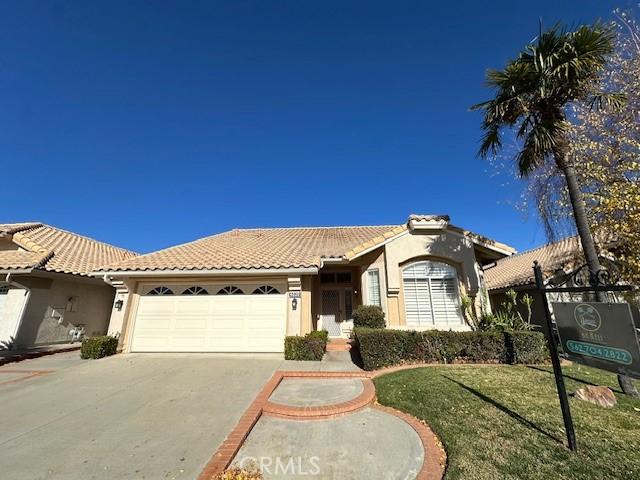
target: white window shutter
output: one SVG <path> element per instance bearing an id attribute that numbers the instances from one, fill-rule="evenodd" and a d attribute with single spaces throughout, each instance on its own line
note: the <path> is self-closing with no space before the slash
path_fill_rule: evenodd
<path id="1" fill-rule="evenodd" d="M 463 323 L 458 287 L 457 273 L 454 267 L 438 262 L 423 261 L 412 264 L 403 270 L 403 286 L 406 320 L 407 326 L 414 327 L 425 327 L 432 326 L 445 329 L 458 326 Z"/>

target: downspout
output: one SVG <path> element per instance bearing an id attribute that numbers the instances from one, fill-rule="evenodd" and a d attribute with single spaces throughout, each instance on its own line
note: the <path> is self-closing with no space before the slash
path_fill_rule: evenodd
<path id="1" fill-rule="evenodd" d="M 15 329 L 13 333 L 10 337 L 15 339 L 18 333 L 23 322 L 26 311 L 30 298 L 31 293 L 31 289 L 24 285 L 18 282 L 11 280 L 12 273 L 7 273 L 4 282 L 21 289 L 26 290 L 25 298 L 20 312 L 18 321 Z"/>

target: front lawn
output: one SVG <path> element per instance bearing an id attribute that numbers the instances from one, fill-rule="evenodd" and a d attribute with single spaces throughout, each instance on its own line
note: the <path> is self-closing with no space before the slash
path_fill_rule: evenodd
<path id="1" fill-rule="evenodd" d="M 444 443 L 448 456 L 447 479 L 591 479 L 614 478 L 625 479 L 640 478 L 640 401 L 630 399 L 619 392 L 615 375 L 578 365 L 563 368 L 568 391 L 572 392 L 587 384 L 608 385 L 617 393 L 618 405 L 612 409 L 606 409 L 572 398 L 570 402 L 574 420 L 579 452 L 575 455 L 563 446 L 566 440 L 551 367 L 501 366 L 453 366 L 421 368 L 397 372 L 374 379 L 379 402 L 409 413 L 427 422 Z"/>

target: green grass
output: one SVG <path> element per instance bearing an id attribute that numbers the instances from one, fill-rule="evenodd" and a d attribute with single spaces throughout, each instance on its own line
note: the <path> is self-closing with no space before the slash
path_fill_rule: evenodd
<path id="1" fill-rule="evenodd" d="M 607 385 L 613 389 L 618 400 L 617 407 L 606 409 L 572 398 L 570 402 L 577 437 L 578 453 L 573 453 L 564 447 L 566 439 L 551 367 L 499 366 L 447 366 L 422 368 L 402 371 L 377 378 L 375 382 L 380 403 L 394 407 L 426 421 L 442 440 L 448 455 L 447 479 L 599 479 L 610 478 L 629 479 L 640 478 L 640 401 L 631 399 L 620 392 L 614 375 L 595 369 L 575 365 L 562 368 L 569 393 L 587 384 Z"/>

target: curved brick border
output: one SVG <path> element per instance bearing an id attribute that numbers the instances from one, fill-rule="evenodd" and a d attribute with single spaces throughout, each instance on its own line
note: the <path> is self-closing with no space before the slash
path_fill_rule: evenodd
<path id="1" fill-rule="evenodd" d="M 368 378 L 362 378 L 363 390 L 359 395 L 349 401 L 333 404 L 303 407 L 283 404 L 267 401 L 263 408 L 263 413 L 272 416 L 294 420 L 322 419 L 352 412 L 361 409 L 373 401 L 375 397 L 375 387 L 372 381 Z"/>
<path id="2" fill-rule="evenodd" d="M 389 407 L 377 403 L 371 406 L 376 409 L 399 418 L 411 426 L 416 432 L 420 439 L 424 449 L 424 458 L 422 467 L 416 476 L 416 480 L 441 480 L 444 475 L 447 458 L 446 452 L 438 438 L 427 424 L 410 415 L 390 407 Z"/>
<path id="3" fill-rule="evenodd" d="M 442 480 L 446 463 L 446 452 L 434 433 L 428 426 L 412 416 L 391 408 L 374 403 L 375 397 L 375 386 L 370 379 L 378 375 L 367 372 L 317 372 L 295 371 L 276 371 L 240 419 L 237 425 L 226 438 L 198 476 L 198 480 L 210 480 L 215 476 L 223 472 L 230 464 L 258 420 L 263 413 L 293 420 L 300 419 L 322 419 L 350 412 L 368 405 L 399 418 L 407 423 L 417 432 L 423 445 L 424 451 L 424 458 L 423 465 L 415 480 Z M 329 406 L 313 407 L 302 407 L 304 410 L 311 409 L 311 415 L 290 414 L 292 410 L 298 411 L 301 407 L 296 407 L 277 404 L 269 402 L 270 396 L 284 378 L 297 378 L 361 378 L 364 385 L 363 393 L 351 401 Z M 287 414 L 270 413 L 268 408 L 275 408 L 287 409 Z M 354 406 L 363 402 L 365 398 L 369 398 L 367 402 L 356 408 Z M 322 408 L 322 416 L 319 411 L 314 411 Z"/>

